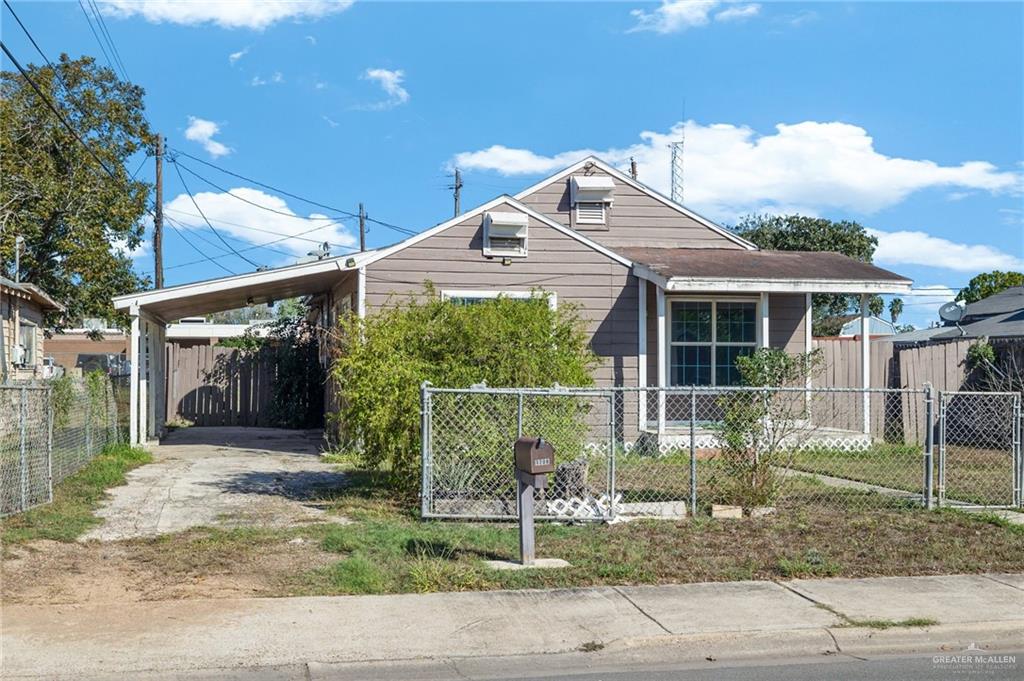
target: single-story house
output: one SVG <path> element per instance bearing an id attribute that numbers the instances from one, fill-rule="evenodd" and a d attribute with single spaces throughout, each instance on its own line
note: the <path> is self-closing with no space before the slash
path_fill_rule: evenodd
<path id="1" fill-rule="evenodd" d="M 47 377 L 44 359 L 45 346 L 44 317 L 47 312 L 63 310 L 63 306 L 34 284 L 13 281 L 0 275 L 0 366 L 3 381 L 14 380 L 29 380 Z"/>
<path id="2" fill-rule="evenodd" d="M 895 325 L 890 321 L 877 316 L 871 316 L 868 320 L 869 333 L 871 337 L 891 336 L 897 333 Z M 854 338 L 859 336 L 861 332 L 861 318 L 857 315 L 845 315 L 841 318 L 842 326 L 836 337 L 843 338 Z"/>
<path id="3" fill-rule="evenodd" d="M 497 296 L 528 297 L 535 288 L 548 292 L 553 305 L 569 300 L 580 305 L 594 352 L 603 360 L 594 378 L 599 385 L 635 386 L 716 385 L 736 383 L 735 357 L 764 346 L 800 353 L 811 348 L 811 294 L 820 292 L 861 295 L 862 321 L 869 317 L 867 302 L 871 295 L 907 293 L 912 283 L 908 278 L 836 253 L 763 250 L 597 158 L 588 157 L 512 196 L 502 195 L 394 245 L 365 252 L 117 297 L 113 304 L 131 315 L 132 327 L 132 439 L 137 442 L 161 433 L 162 396 L 166 370 L 161 352 L 168 323 L 183 317 L 303 295 L 314 296 L 323 325 L 333 325 L 342 313 L 368 315 L 413 293 L 423 293 L 425 281 L 432 282 L 437 295 L 454 300 L 472 300 Z M 649 418 L 643 401 L 633 409 L 633 424 L 643 429 Z M 870 342 L 860 344 L 865 360 L 870 353 Z M 865 369 L 862 384 L 870 383 Z"/>

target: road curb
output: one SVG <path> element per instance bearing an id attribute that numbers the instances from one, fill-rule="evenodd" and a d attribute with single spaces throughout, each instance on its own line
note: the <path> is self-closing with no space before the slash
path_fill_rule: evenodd
<path id="1" fill-rule="evenodd" d="M 608 644 L 602 652 L 614 653 L 670 646 L 678 647 L 680 662 L 754 659 L 764 657 L 807 657 L 843 654 L 855 656 L 912 653 L 955 653 L 974 645 L 982 649 L 1011 649 L 1024 648 L 1024 620 L 983 622 L 884 629 L 848 626 L 770 631 L 749 631 L 702 633 L 626 638 Z"/>

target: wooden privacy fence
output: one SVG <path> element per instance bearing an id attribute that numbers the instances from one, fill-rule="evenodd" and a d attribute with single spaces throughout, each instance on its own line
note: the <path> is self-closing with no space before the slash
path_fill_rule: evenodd
<path id="1" fill-rule="evenodd" d="M 167 420 L 186 420 L 200 426 L 271 426 L 272 389 L 276 373 L 276 352 L 273 347 L 247 351 L 208 345 L 181 345 L 169 342 L 166 349 L 169 369 L 167 380 Z"/>

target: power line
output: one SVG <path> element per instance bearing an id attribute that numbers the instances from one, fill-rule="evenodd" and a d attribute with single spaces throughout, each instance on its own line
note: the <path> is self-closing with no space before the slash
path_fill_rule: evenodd
<path id="1" fill-rule="evenodd" d="M 203 212 L 184 179 L 177 163 L 174 163 L 175 170 L 186 192 L 189 196 L 193 204 L 211 231 L 234 253 L 251 265 L 258 268 L 262 266 L 238 252 L 220 233 L 212 224 Z"/>
<path id="2" fill-rule="evenodd" d="M 206 259 L 232 275 L 237 274 L 225 266 L 217 260 L 211 257 L 187 238 L 182 231 L 178 229 L 173 220 L 165 218 L 168 225 L 190 246 Z"/>
<path id="3" fill-rule="evenodd" d="M 245 181 L 252 183 L 275 192 L 318 207 L 333 211 L 352 218 L 359 218 L 358 214 L 349 211 L 312 200 L 289 192 L 234 172 L 178 149 L 174 152 L 224 173 Z M 367 217 L 369 221 L 410 236 L 417 235 L 416 231 L 373 218 Z"/>
<path id="4" fill-rule="evenodd" d="M 103 161 L 71 125 L 59 110 L 55 106 L 30 76 L 2 41 L 0 41 L 0 47 L 4 53 L 12 62 L 22 76 L 46 105 L 75 138 L 81 144 L 112 179 L 118 180 L 117 176 L 111 171 Z"/>
<path id="5" fill-rule="evenodd" d="M 174 160 L 173 162 L 180 166 L 182 169 L 204 182 L 224 193 L 238 200 L 258 208 L 287 217 L 303 220 L 327 220 L 336 221 L 344 219 L 352 219 L 351 216 L 335 217 L 305 217 L 271 208 L 255 202 L 233 193 L 199 174 L 180 163 L 180 161 Z"/>
<path id="6" fill-rule="evenodd" d="M 247 251 L 261 248 L 293 256 L 296 254 L 279 250 L 267 248 L 274 244 L 299 237 L 296 235 L 282 237 L 265 243 L 252 245 L 239 250 L 243 251 Z M 164 269 L 174 269 L 204 262 L 206 260 L 196 260 L 194 261 L 177 264 Z M 349 250 L 344 253 L 338 255 L 347 255 L 356 251 Z M 303 233 L 303 234 L 315 231 L 322 228 L 318 227 L 313 229 Z M 212 256 L 215 258 L 225 257 L 229 254 L 218 256 Z"/>
<path id="7" fill-rule="evenodd" d="M 264 229 L 251 226 L 218 218 L 216 222 L 223 225 L 228 225 L 258 232 L 270 234 L 279 235 L 279 231 Z M 301 240 L 319 245 L 325 243 L 324 239 L 309 238 L 297 235 L 291 235 L 283 238 Z M 192 217 L 201 218 L 201 215 L 177 209 L 165 208 L 165 212 L 170 212 Z M 331 227 L 339 223 L 327 223 L 298 234 L 306 234 Z M 340 248 L 347 248 L 349 247 L 336 243 L 326 242 L 332 246 L 336 246 Z"/>
<path id="8" fill-rule="evenodd" d="M 101 31 L 105 37 L 117 64 L 119 65 L 122 76 L 126 82 L 130 81 L 126 68 L 115 43 L 95 0 L 88 0 Z"/>
<path id="9" fill-rule="evenodd" d="M 88 22 L 90 29 L 94 36 L 111 70 L 114 70 L 115 68 L 98 34 L 91 18 L 81 0 L 77 0 L 79 5 Z"/>

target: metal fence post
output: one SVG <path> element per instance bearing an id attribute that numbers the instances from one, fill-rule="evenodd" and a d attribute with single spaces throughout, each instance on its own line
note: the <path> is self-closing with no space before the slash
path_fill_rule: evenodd
<path id="1" fill-rule="evenodd" d="M 925 415 L 925 421 L 926 425 L 924 455 L 924 480 L 923 497 L 925 508 L 934 509 L 934 462 L 933 458 L 934 448 L 934 431 L 935 427 L 934 414 L 934 396 L 933 385 L 927 381 L 924 385 Z"/>
<path id="2" fill-rule="evenodd" d="M 53 400 L 53 388 L 49 387 L 46 392 L 47 398 L 47 467 L 48 493 L 49 501 L 53 502 L 53 423 L 54 419 Z"/>
<path id="3" fill-rule="evenodd" d="M 27 388 L 22 387 L 19 415 L 20 437 L 20 488 L 21 506 L 20 510 L 24 511 L 28 509 L 28 475 L 27 452 L 27 405 L 28 393 Z"/>
<path id="4" fill-rule="evenodd" d="M 1014 480 L 1013 505 L 1019 508 L 1024 506 L 1024 470 L 1024 454 L 1022 454 L 1021 427 L 1021 393 L 1014 393 L 1013 400 L 1013 419 L 1012 423 L 1013 441 Z"/>
<path id="5" fill-rule="evenodd" d="M 945 497 L 946 485 L 945 481 L 946 467 L 946 423 L 947 401 L 945 391 L 938 391 L 939 406 L 938 445 L 938 506 L 943 506 L 945 502 Z"/>
<path id="6" fill-rule="evenodd" d="M 421 384 L 420 390 L 421 412 L 421 517 L 427 517 L 429 513 L 431 492 L 430 487 L 431 456 L 429 426 L 429 414 L 431 406 L 429 391 L 430 382 L 425 380 Z"/>
<path id="7" fill-rule="evenodd" d="M 609 519 L 614 519 L 616 515 L 615 493 L 616 459 L 616 447 L 615 390 L 609 390 L 609 443 L 608 480 L 609 502 Z"/>
<path id="8" fill-rule="evenodd" d="M 86 390 L 86 412 L 85 435 L 86 457 L 86 461 L 90 460 L 92 456 L 92 419 L 93 403 L 92 396 L 87 387 Z"/>
<path id="9" fill-rule="evenodd" d="M 689 447 L 690 459 L 689 463 L 690 471 L 690 513 L 691 517 L 696 517 L 697 511 L 697 472 L 696 449 L 696 390 L 695 386 L 690 386 L 690 413 L 689 436 Z"/>

